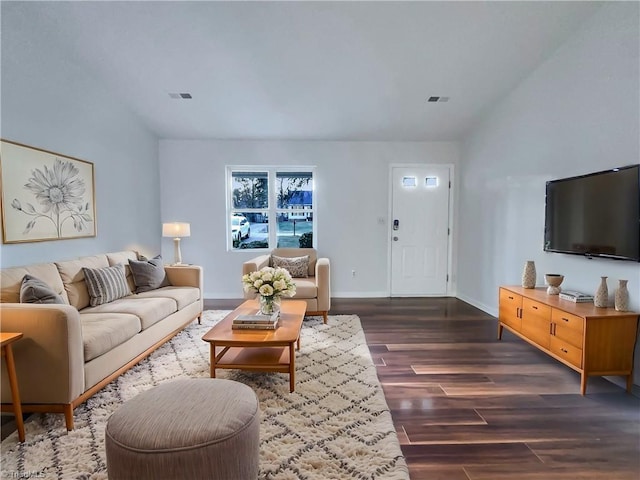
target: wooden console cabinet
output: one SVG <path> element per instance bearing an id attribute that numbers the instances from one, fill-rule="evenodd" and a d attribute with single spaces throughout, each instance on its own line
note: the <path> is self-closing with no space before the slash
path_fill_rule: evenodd
<path id="1" fill-rule="evenodd" d="M 547 295 L 546 288 L 527 289 L 517 286 L 502 286 L 499 290 L 499 310 L 498 339 L 502 338 L 503 327 L 581 374 L 581 394 L 585 395 L 588 376 L 598 376 L 613 375 L 626 376 L 627 391 L 631 391 L 633 380 L 633 358 L 638 326 L 638 312 L 619 312 L 612 308 L 597 308 L 591 303 L 576 303 L 561 299 L 556 295 Z"/>

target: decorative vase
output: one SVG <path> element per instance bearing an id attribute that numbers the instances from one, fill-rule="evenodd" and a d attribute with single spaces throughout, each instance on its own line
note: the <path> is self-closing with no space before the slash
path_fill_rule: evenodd
<path id="1" fill-rule="evenodd" d="M 536 282 L 536 270 L 534 261 L 527 261 L 525 264 L 522 276 L 522 287 L 527 288 L 535 288 Z"/>
<path id="2" fill-rule="evenodd" d="M 614 296 L 615 304 L 615 310 L 623 312 L 629 311 L 629 294 L 628 290 L 627 285 L 628 280 L 619 280 L 619 284 L 615 292 L 615 298 Z"/>
<path id="3" fill-rule="evenodd" d="M 547 291 L 547 295 L 558 295 L 562 291 L 560 286 L 563 281 L 564 276 L 559 274 L 545 274 L 545 279 L 548 286 Z"/>
<path id="4" fill-rule="evenodd" d="M 601 282 L 596 291 L 594 297 L 594 307 L 608 307 L 608 290 L 607 281 L 606 281 L 608 277 L 602 275 Z"/>
<path id="5" fill-rule="evenodd" d="M 281 297 L 277 296 L 264 296 L 260 295 L 259 297 L 260 313 L 264 315 L 271 315 L 275 313 L 280 312 L 281 306 Z"/>

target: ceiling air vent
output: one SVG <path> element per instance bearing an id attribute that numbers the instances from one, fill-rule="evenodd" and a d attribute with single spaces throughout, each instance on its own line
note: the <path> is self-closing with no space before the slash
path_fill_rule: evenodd
<path id="1" fill-rule="evenodd" d="M 174 99 L 192 99 L 192 95 L 189 93 L 169 93 L 169 96 Z"/>
<path id="2" fill-rule="evenodd" d="M 451 97 L 441 96 L 430 96 L 429 98 L 428 96 L 427 102 L 432 103 L 438 102 L 441 103 L 448 102 L 450 98 Z"/>

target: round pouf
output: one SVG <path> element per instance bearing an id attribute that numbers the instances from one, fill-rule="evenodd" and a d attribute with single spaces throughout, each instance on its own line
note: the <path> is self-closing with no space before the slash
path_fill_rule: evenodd
<path id="1" fill-rule="evenodd" d="M 251 388 L 238 382 L 221 379 L 199 378 L 177 380 L 157 386 L 138 395 L 125 403 L 109 418 L 105 432 L 105 442 L 108 476 L 109 480 L 130 479 L 210 479 L 233 480 L 256 479 L 258 475 L 259 449 L 259 412 L 257 396 Z"/>

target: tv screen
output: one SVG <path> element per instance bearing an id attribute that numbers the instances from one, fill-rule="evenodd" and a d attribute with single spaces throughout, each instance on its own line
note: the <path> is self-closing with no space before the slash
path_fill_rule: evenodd
<path id="1" fill-rule="evenodd" d="M 640 262 L 640 165 L 632 165 L 586 175 L 550 181 L 546 185 L 545 237 L 544 251 L 585 255 L 589 257 L 602 257 Z"/>

